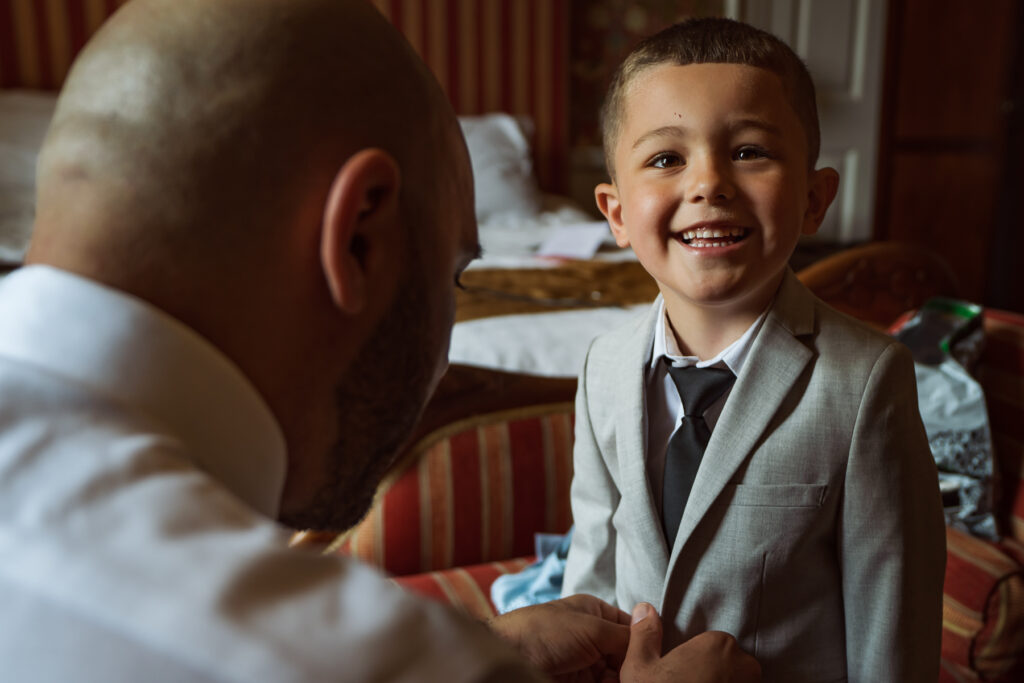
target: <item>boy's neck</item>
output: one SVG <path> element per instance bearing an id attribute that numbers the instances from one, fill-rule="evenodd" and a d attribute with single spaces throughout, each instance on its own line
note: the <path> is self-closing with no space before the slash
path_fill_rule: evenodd
<path id="1" fill-rule="evenodd" d="M 778 286 L 766 288 L 762 295 L 742 302 L 728 305 L 699 305 L 676 296 L 670 291 L 663 291 L 666 312 L 671 329 L 681 352 L 705 360 L 713 358 L 742 336 L 772 302 L 778 289 Z M 781 275 L 777 284 L 781 284 Z"/>

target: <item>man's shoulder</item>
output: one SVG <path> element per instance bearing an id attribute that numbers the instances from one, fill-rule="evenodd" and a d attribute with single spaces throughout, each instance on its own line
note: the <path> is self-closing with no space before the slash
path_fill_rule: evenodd
<path id="1" fill-rule="evenodd" d="M 518 664 L 513 654 L 483 628 L 442 607 L 410 597 L 372 569 L 347 558 L 321 556 L 287 548 L 288 532 L 241 501 L 188 457 L 187 444 L 160 434 L 137 412 L 22 364 L 0 359 L 0 497 L 9 512 L 0 523 L 0 548 L 9 559 L 0 575 L 0 601 L 19 606 L 0 615 L 0 627 L 18 636 L 0 646 L 0 656 L 13 680 L 40 680 L 37 671 L 55 671 L 53 678 L 130 680 L 156 660 L 167 674 L 153 680 L 327 680 L 336 677 L 355 680 L 476 680 L 497 667 Z M 119 654 L 95 676 L 79 676 L 94 664 L 85 642 Z M 38 653 L 58 655 L 50 668 L 39 669 Z"/>
<path id="2" fill-rule="evenodd" d="M 164 579 L 160 587 L 139 581 L 138 574 L 157 573 L 122 555 L 103 566 L 111 582 L 75 580 L 78 597 L 0 577 L 0 593 L 6 604 L 16 604 L 23 619 L 11 640 L 1 645 L 6 671 L 18 680 L 33 681 L 39 663 L 33 653 L 50 652 L 60 657 L 59 673 L 78 680 L 102 680 L 94 676 L 79 678 L 73 672 L 97 670 L 109 680 L 130 680 L 150 663 L 160 662 L 154 680 L 206 680 L 229 681 L 270 680 L 315 681 L 323 680 L 482 681 L 491 671 L 524 666 L 516 656 L 482 626 L 469 622 L 443 606 L 423 602 L 403 592 L 367 567 L 347 558 L 302 556 L 299 551 L 263 546 L 240 539 L 221 538 L 222 549 L 201 548 L 207 542 L 184 541 L 181 562 L 166 563 L 167 553 L 157 553 L 150 565 L 164 561 Z M 80 642 L 116 652 L 97 667 Z M 232 572 L 210 571 L 228 554 L 232 555 Z M 81 565 L 82 548 L 74 558 L 69 546 L 67 561 Z M 44 632 L 34 627 L 50 622 L 61 626 Z M 38 559 L 34 548 L 24 553 L 27 561 Z M 153 548 L 138 547 L 139 554 Z"/>

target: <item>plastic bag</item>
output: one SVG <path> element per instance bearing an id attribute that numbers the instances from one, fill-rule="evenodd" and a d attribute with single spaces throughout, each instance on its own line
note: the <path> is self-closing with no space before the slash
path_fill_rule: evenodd
<path id="1" fill-rule="evenodd" d="M 939 473 L 939 482 L 947 525 L 985 539 L 999 540 L 993 511 L 994 463 L 991 433 L 982 387 L 969 373 L 982 349 L 981 308 L 975 305 L 950 299 L 931 299 L 896 333 L 896 337 L 909 347 L 914 357 L 920 412 Z"/>

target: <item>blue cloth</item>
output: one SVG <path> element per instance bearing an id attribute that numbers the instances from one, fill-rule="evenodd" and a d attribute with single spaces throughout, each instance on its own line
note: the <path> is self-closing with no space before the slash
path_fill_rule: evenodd
<path id="1" fill-rule="evenodd" d="M 499 614 L 523 607 L 547 602 L 560 597 L 568 551 L 572 533 L 571 529 L 566 535 L 550 534 L 535 534 L 535 549 L 538 560 L 517 573 L 499 576 L 491 585 L 491 599 Z"/>

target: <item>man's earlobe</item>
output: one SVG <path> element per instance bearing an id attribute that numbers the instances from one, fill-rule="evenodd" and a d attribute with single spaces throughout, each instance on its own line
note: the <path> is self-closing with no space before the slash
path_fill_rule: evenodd
<path id="1" fill-rule="evenodd" d="M 608 221 L 617 245 L 624 248 L 629 246 L 629 239 L 624 228 L 621 212 L 621 205 L 618 198 L 618 190 L 614 184 L 602 183 L 595 186 L 595 200 L 598 208 Z"/>
<path id="2" fill-rule="evenodd" d="M 377 251 L 375 247 L 383 237 L 385 245 L 389 239 L 380 231 L 399 217 L 399 194 L 401 175 L 397 162 L 391 154 L 381 149 L 369 148 L 358 152 L 348 159 L 335 175 L 325 206 L 320 244 L 320 261 L 334 304 L 343 311 L 352 314 L 360 312 L 366 304 L 367 282 L 375 273 Z"/>
<path id="3" fill-rule="evenodd" d="M 808 205 L 801 231 L 805 235 L 810 235 L 816 233 L 824 219 L 827 211 L 834 200 L 838 191 L 839 175 L 835 168 L 825 167 L 812 172 L 808 192 Z"/>

